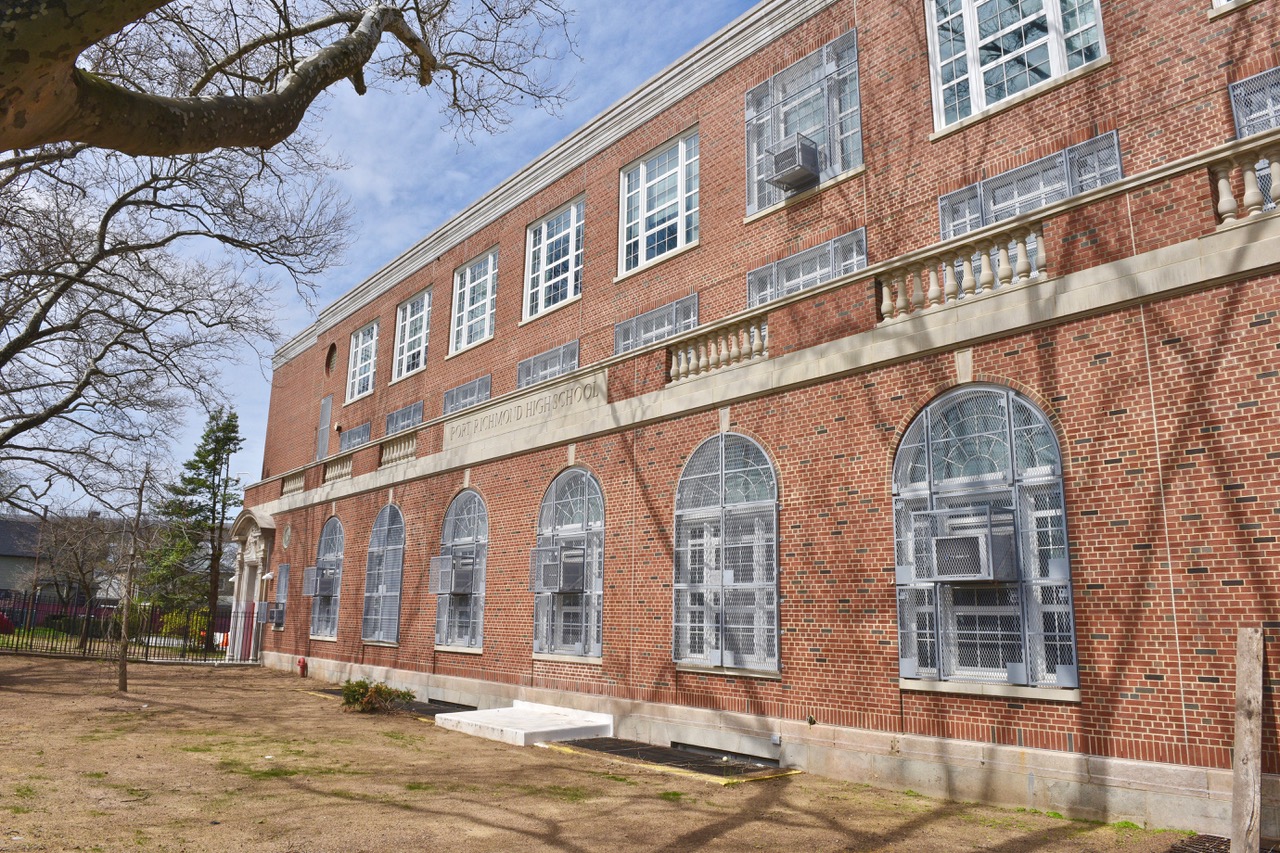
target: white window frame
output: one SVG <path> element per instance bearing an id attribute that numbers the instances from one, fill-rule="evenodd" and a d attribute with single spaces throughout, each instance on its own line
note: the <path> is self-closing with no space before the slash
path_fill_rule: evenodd
<path id="1" fill-rule="evenodd" d="M 1107 53 L 1098 0 L 1043 0 L 1047 33 L 1016 52 L 1019 57 L 1039 47 L 1042 39 L 1048 49 L 1049 77 L 988 102 L 986 88 L 983 84 L 983 68 L 980 64 L 980 43 L 978 23 L 978 6 L 988 2 L 998 3 L 1002 0 L 955 0 L 961 4 L 957 20 L 963 31 L 964 47 L 946 59 L 949 65 L 955 57 L 963 55 L 965 70 L 947 81 L 946 87 L 963 80 L 968 83 L 969 111 L 947 118 L 941 52 L 936 14 L 938 0 L 925 0 L 926 19 L 930 58 L 930 75 L 934 109 L 935 129 L 941 130 L 1014 98 L 1047 85 L 1069 73 L 1106 57 Z M 1074 64 L 1067 51 L 1067 40 L 1087 31 L 1091 27 L 1096 27 L 1097 55 Z M 1078 8 L 1091 5 L 1094 17 L 1092 23 L 1064 34 L 1063 25 L 1068 16 L 1063 10 L 1063 3 L 1069 3 Z M 1009 25 L 999 30 L 1009 36 L 1032 16 L 1026 16 L 1013 25 Z M 999 63 L 990 63 L 986 69 L 996 68 Z"/>
<path id="2" fill-rule="evenodd" d="M 677 664 L 763 672 L 780 670 L 778 507 L 777 473 L 766 452 L 753 440 L 737 433 L 722 433 L 705 440 L 690 456 L 677 484 L 673 578 L 673 659 Z M 749 521 L 751 533 L 744 532 Z"/>
<path id="3" fill-rule="evenodd" d="M 591 658 L 602 656 L 602 612 L 604 557 L 605 511 L 602 490 L 598 479 L 584 468 L 574 467 L 561 472 L 548 488 L 540 506 L 536 544 L 531 557 L 531 587 L 534 593 L 534 653 Z M 582 549 L 588 588 L 582 593 L 545 590 L 541 585 L 539 574 L 540 555 L 562 548 Z"/>
<path id="4" fill-rule="evenodd" d="M 526 278 L 523 317 L 527 321 L 571 302 L 582 294 L 583 261 L 584 257 L 583 240 L 585 205 L 585 196 L 580 196 L 528 227 L 526 246 Z M 567 244 L 566 255 L 557 259 L 550 268 L 547 263 L 547 252 L 553 246 L 560 247 Z M 549 234 L 549 228 L 562 222 L 567 216 L 567 224 L 560 230 Z"/>
<path id="5" fill-rule="evenodd" d="M 746 95 L 745 121 L 747 164 L 747 187 L 746 212 L 750 215 L 770 207 L 807 188 L 784 190 L 767 183 L 772 151 L 796 132 L 817 143 L 820 170 L 815 185 L 853 171 L 862 165 L 861 106 L 858 73 L 856 31 L 850 30 L 752 89 Z M 819 109 L 809 111 L 819 126 L 806 125 L 804 130 L 788 128 L 788 119 L 802 107 L 812 107 L 815 103 Z M 841 96 L 849 94 L 846 87 L 851 87 L 854 104 L 842 103 Z M 795 85 L 800 80 L 808 80 L 803 86 Z"/>
<path id="6" fill-rule="evenodd" d="M 429 343 L 432 290 L 428 288 L 418 293 L 398 306 L 395 351 L 392 382 L 425 369 Z"/>
<path id="7" fill-rule="evenodd" d="M 362 642 L 396 644 L 398 637 L 405 538 L 405 525 L 402 513 L 393 503 L 382 508 L 375 520 L 367 553 L 362 625 Z"/>
<path id="8" fill-rule="evenodd" d="M 666 255 L 697 243 L 699 223 L 699 132 L 695 127 L 626 166 L 620 173 L 619 257 L 618 266 L 620 275 L 631 273 L 661 260 Z M 651 253 L 645 248 L 649 240 L 670 227 L 671 219 L 665 219 L 655 226 L 646 222 L 656 212 L 674 206 L 674 240 L 663 240 L 661 249 Z M 674 197 L 659 206 L 648 196 L 668 178 L 674 178 Z M 675 167 L 669 168 L 669 158 L 674 155 Z"/>
<path id="9" fill-rule="evenodd" d="M 466 489 L 456 496 L 447 510 L 443 526 L 440 556 L 456 560 L 461 554 L 473 560 L 473 591 L 468 594 L 445 593 L 437 595 L 435 643 L 438 647 L 478 649 L 483 648 L 483 618 L 487 548 L 489 535 L 487 507 L 482 497 L 473 489 Z"/>
<path id="10" fill-rule="evenodd" d="M 456 354 L 491 339 L 494 334 L 498 277 L 498 248 L 494 247 L 455 270 L 450 341 L 450 354 Z"/>
<path id="11" fill-rule="evenodd" d="M 340 589 L 343 565 L 344 529 L 337 516 L 328 518 L 323 528 L 317 550 L 317 558 L 314 575 L 333 578 L 334 593 L 330 596 L 313 595 L 310 625 L 310 636 L 323 639 L 336 639 L 340 609 Z"/>
<path id="12" fill-rule="evenodd" d="M 350 349 L 346 401 L 348 403 L 372 393 L 375 387 L 378 328 L 379 322 L 375 320 L 352 333 Z"/>
<path id="13" fill-rule="evenodd" d="M 900 678 L 911 680 L 990 683 L 1073 689 L 1079 685 L 1078 650 L 1074 628 L 1069 552 L 1059 442 L 1046 416 L 1033 402 L 1005 387 L 976 384 L 950 390 L 931 401 L 908 427 L 894 456 L 893 483 Z M 987 577 L 944 575 L 935 555 L 938 541 L 957 538 L 958 529 L 933 528 L 933 518 L 974 513 L 987 512 L 989 532 L 998 511 L 1012 546 L 1012 575 L 990 572 Z M 985 553 L 995 553 L 989 538 Z"/>

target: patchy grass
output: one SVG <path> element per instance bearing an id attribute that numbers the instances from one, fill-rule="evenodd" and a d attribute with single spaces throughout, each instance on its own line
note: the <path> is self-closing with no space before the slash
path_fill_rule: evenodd
<path id="1" fill-rule="evenodd" d="M 14 796 L 25 799 L 33 798 L 37 796 L 36 790 L 31 785 L 17 785 L 14 790 Z"/>
<path id="2" fill-rule="evenodd" d="M 677 791 L 664 791 L 657 796 L 661 799 L 668 802 L 680 802 L 687 796 L 685 793 Z"/>

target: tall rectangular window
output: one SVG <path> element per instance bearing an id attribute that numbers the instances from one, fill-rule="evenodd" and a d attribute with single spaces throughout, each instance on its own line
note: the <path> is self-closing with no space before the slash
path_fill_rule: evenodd
<path id="1" fill-rule="evenodd" d="M 926 0 L 936 127 L 944 127 L 1104 56 L 1105 50 L 1097 0 Z"/>
<path id="2" fill-rule="evenodd" d="M 524 317 L 528 319 L 580 295 L 582 289 L 584 200 L 580 198 L 530 227 L 528 233 L 526 296 Z"/>
<path id="3" fill-rule="evenodd" d="M 431 290 L 425 290 L 400 305 L 397 312 L 397 323 L 395 357 L 393 372 L 393 381 L 425 368 L 429 337 L 429 319 L 431 304 Z"/>
<path id="4" fill-rule="evenodd" d="M 792 190 L 801 188 L 805 176 L 812 182 L 829 179 L 862 165 L 862 146 L 856 32 L 851 30 L 752 89 L 746 96 L 747 210 L 749 214 L 779 202 Z M 779 166 L 794 151 L 807 147 L 813 148 L 815 169 L 784 182 Z"/>
<path id="5" fill-rule="evenodd" d="M 620 269 L 625 273 L 653 261 L 667 253 L 693 243 L 698 239 L 699 189 L 699 138 L 696 130 L 669 143 L 623 171 L 621 188 L 623 207 Z"/>
<path id="6" fill-rule="evenodd" d="M 376 321 L 352 333 L 351 340 L 347 394 L 347 403 L 371 393 L 374 386 L 378 325 Z"/>
<path id="7" fill-rule="evenodd" d="M 498 249 L 496 248 L 457 270 L 455 276 L 452 317 L 452 332 L 450 352 L 456 353 L 490 338 L 494 332 L 498 262 Z"/>

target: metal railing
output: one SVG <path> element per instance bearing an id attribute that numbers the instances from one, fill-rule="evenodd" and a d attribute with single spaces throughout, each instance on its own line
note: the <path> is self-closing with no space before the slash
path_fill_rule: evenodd
<path id="1" fill-rule="evenodd" d="M 60 601 L 54 597 L 25 591 L 0 590 L 0 653 L 32 653 L 114 659 L 119 655 L 121 618 L 117 604 L 94 600 Z M 211 624 L 208 608 L 179 609 L 144 603 L 131 605 L 128 659 L 138 661 L 223 662 L 226 658 L 227 645 L 233 631 L 254 630 L 253 613 L 232 615 L 231 605 L 218 606 Z M 214 642 L 211 649 L 206 649 L 206 635 L 212 629 Z"/>

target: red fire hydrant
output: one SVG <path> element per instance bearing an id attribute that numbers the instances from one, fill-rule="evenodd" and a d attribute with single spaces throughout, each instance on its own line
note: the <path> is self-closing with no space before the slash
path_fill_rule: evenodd
<path id="1" fill-rule="evenodd" d="M 307 676 L 308 665 L 305 657 L 300 657 L 297 662 L 300 677 L 306 678 Z"/>

